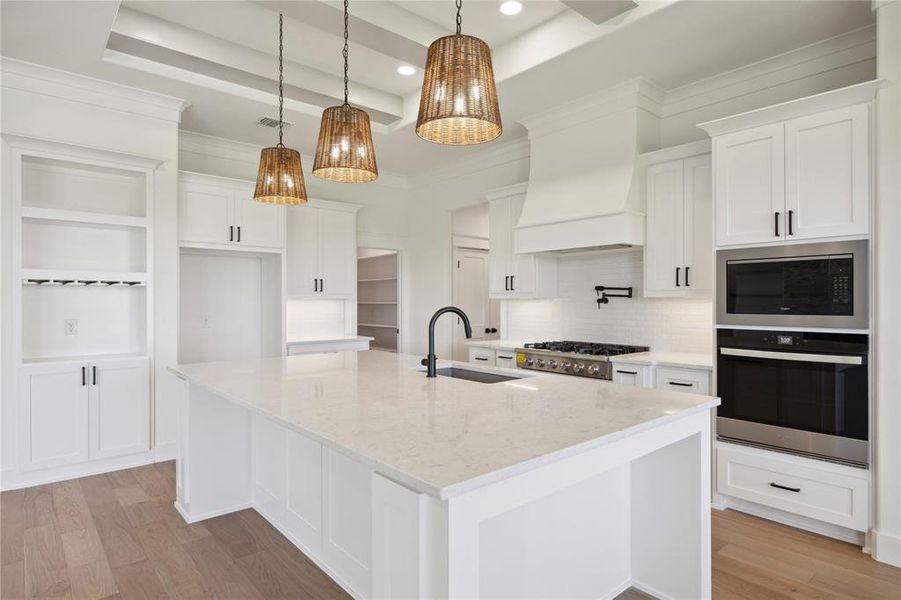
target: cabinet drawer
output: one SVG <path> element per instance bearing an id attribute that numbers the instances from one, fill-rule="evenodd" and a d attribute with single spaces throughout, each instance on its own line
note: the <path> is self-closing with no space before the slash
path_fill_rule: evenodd
<path id="1" fill-rule="evenodd" d="M 495 354 L 495 366 L 507 368 L 516 368 L 515 352 L 511 350 L 497 350 Z"/>
<path id="2" fill-rule="evenodd" d="M 868 524 L 868 471 L 801 457 L 784 455 L 759 449 L 717 444 L 717 491 L 722 494 L 739 498 L 822 521 L 864 532 Z"/>
<path id="3" fill-rule="evenodd" d="M 496 360 L 496 356 L 493 350 L 483 348 L 471 347 L 469 350 L 469 362 L 482 365 L 495 366 Z"/>
<path id="4" fill-rule="evenodd" d="M 650 367 L 645 365 L 623 364 L 613 363 L 612 367 L 612 371 L 613 382 L 622 385 L 641 387 L 650 387 Z"/>
<path id="5" fill-rule="evenodd" d="M 655 387 L 672 391 L 676 391 L 706 395 L 709 393 L 709 388 L 710 372 L 705 370 L 687 369 L 671 367 L 655 367 Z"/>

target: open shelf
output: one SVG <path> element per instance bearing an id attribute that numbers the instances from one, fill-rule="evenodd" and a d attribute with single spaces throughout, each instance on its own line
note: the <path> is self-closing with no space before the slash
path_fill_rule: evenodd
<path id="1" fill-rule="evenodd" d="M 396 352 L 398 348 L 399 299 L 398 294 L 398 254 L 392 251 L 363 249 L 358 260 L 357 313 L 358 333 L 365 332 L 374 337 L 370 347 L 377 349 Z"/>
<path id="2" fill-rule="evenodd" d="M 385 301 L 366 301 L 358 300 L 357 304 L 364 305 L 397 305 L 397 302 L 393 301 L 389 302 Z"/>
<path id="3" fill-rule="evenodd" d="M 147 266 L 147 230 L 142 227 L 24 218 L 22 222 L 22 267 L 26 269 L 52 269 L 104 271 L 144 271 Z"/>
<path id="4" fill-rule="evenodd" d="M 141 271 L 105 271 L 83 270 L 51 269 L 21 269 L 21 276 L 23 284 L 28 280 L 76 281 L 83 282 L 134 282 L 144 284 L 148 279 L 148 273 Z"/>
<path id="5" fill-rule="evenodd" d="M 21 215 L 24 219 L 39 221 L 41 220 L 65 223 L 79 223 L 128 227 L 146 228 L 149 220 L 145 217 L 140 217 L 83 211 L 22 206 Z"/>
<path id="6" fill-rule="evenodd" d="M 368 283 L 388 281 L 397 281 L 397 277 L 377 277 L 375 278 L 358 279 L 358 283 Z"/>
<path id="7" fill-rule="evenodd" d="M 126 353 L 117 353 L 113 354 L 105 353 L 74 355 L 68 355 L 48 357 L 28 358 L 23 358 L 22 364 L 35 364 L 61 362 L 76 362 L 91 361 L 108 360 L 147 357 L 146 352 L 128 352 Z"/>
<path id="8" fill-rule="evenodd" d="M 395 329 L 398 327 L 396 325 L 386 324 L 361 323 L 358 323 L 358 327 L 380 328 Z"/>

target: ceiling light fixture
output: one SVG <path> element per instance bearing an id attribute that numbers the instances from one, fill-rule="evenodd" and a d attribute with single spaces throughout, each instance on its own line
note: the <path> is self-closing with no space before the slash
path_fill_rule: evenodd
<path id="1" fill-rule="evenodd" d="M 416 128 L 416 133 L 420 138 L 436 143 L 454 145 L 465 145 L 478 144 L 490 141 L 501 135 L 502 126 L 489 47 L 484 41 L 475 37 L 461 34 L 461 14 L 462 0 L 457 0 L 456 34 L 439 38 L 429 46 Z"/>
<path id="2" fill-rule="evenodd" d="M 257 180 L 253 199 L 263 203 L 293 205 L 306 204 L 307 198 L 301 164 L 301 159 L 299 151 L 283 146 L 283 104 L 284 100 L 283 89 L 283 15 L 279 13 L 279 117 L 278 121 L 279 139 L 277 146 L 262 149 Z"/>
<path id="3" fill-rule="evenodd" d="M 511 16 L 519 14 L 522 11 L 523 7 L 522 3 L 516 0 L 508 0 L 501 3 L 499 7 L 499 11 L 503 14 L 507 16 Z"/>
<path id="4" fill-rule="evenodd" d="M 402 65 L 397 68 L 397 73 L 404 76 L 409 76 L 414 75 L 416 71 L 415 67 L 408 65 Z"/>
<path id="5" fill-rule="evenodd" d="M 377 179 L 378 173 L 371 131 L 369 115 L 364 110 L 350 106 L 348 100 L 348 25 L 349 21 L 348 0 L 344 0 L 344 44 L 342 53 L 344 61 L 344 101 L 343 105 L 327 108 L 323 111 L 313 170 L 313 174 L 324 179 L 338 182 L 363 183 Z"/>

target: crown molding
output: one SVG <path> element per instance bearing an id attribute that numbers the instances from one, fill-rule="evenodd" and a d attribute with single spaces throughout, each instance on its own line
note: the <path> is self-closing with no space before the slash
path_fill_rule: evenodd
<path id="1" fill-rule="evenodd" d="M 471 156 L 454 161 L 424 172 L 410 178 L 410 187 L 416 187 L 430 185 L 495 168 L 507 164 L 529 158 L 530 154 L 530 144 L 528 138 L 524 136 L 510 141 L 487 148 Z"/>
<path id="2" fill-rule="evenodd" d="M 181 114 L 190 104 L 186 100 L 44 66 L 2 56 L 0 69 L 3 88 L 44 95 L 132 114 L 178 123 L 180 122 Z"/>
<path id="3" fill-rule="evenodd" d="M 729 100 L 868 60 L 874 60 L 876 56 L 876 33 L 875 24 L 864 27 L 804 46 L 785 53 L 728 71 L 667 91 L 663 100 L 661 116 L 665 118 Z"/>
<path id="4" fill-rule="evenodd" d="M 251 164 L 259 163 L 262 146 L 185 130 L 179 130 L 179 152 L 185 152 L 204 155 Z M 396 173 L 380 169 L 378 179 L 370 184 L 396 188 L 407 189 L 409 185 L 408 178 Z M 301 154 L 302 165 L 313 165 L 313 156 Z"/>

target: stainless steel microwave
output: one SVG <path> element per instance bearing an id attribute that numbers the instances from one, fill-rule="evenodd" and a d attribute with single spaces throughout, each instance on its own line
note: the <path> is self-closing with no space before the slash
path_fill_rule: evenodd
<path id="1" fill-rule="evenodd" d="M 728 326 L 758 326 L 781 328 L 868 329 L 868 240 L 847 241 L 724 250 L 717 251 L 717 324 Z"/>

